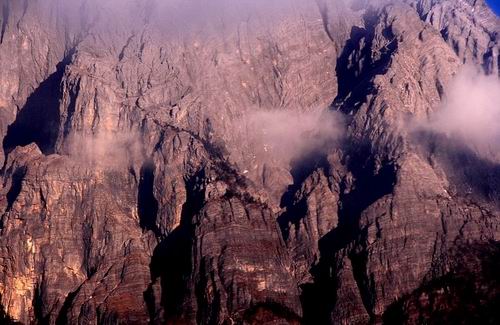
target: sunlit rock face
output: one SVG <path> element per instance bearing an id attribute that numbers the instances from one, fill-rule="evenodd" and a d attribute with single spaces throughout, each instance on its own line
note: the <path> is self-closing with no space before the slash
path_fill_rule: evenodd
<path id="1" fill-rule="evenodd" d="M 498 39 L 500 22 L 483 1 L 419 0 L 391 1 L 347 0 L 191 1 L 2 0 L 0 8 L 0 134 L 3 143 L 0 153 L 0 323 L 81 324 L 239 324 L 498 323 L 495 302 L 500 292 L 497 276 L 499 251 L 500 157 L 498 151 L 499 52 Z"/>

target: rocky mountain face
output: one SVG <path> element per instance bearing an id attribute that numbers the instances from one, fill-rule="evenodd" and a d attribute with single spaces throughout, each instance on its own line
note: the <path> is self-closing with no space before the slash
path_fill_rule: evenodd
<path id="1" fill-rule="evenodd" d="M 2 138 L 0 200 L 0 322 L 31 324 L 383 324 L 499 323 L 500 291 L 498 280 L 500 245 L 500 160 L 482 155 L 450 136 L 412 127 L 438 111 L 454 78 L 467 63 L 495 78 L 499 76 L 499 20 L 481 0 L 427 0 L 379 1 L 357 0 L 188 1 L 0 0 L 0 134 Z"/>

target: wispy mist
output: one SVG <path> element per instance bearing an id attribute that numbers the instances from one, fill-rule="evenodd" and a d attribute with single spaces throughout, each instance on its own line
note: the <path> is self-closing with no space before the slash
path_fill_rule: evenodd
<path id="1" fill-rule="evenodd" d="M 139 135 L 133 132 L 128 133 L 118 132 L 101 132 L 97 134 L 74 134 L 70 136 L 65 146 L 66 152 L 77 161 L 89 166 L 107 169 L 119 169 L 126 168 L 135 162 L 140 161 L 142 147 Z"/>
<path id="2" fill-rule="evenodd" d="M 236 25 L 253 21 L 256 25 L 268 26 L 274 24 L 278 15 L 284 15 L 291 10 L 303 11 L 299 8 L 310 7 L 316 7 L 314 0 L 212 0 L 208 1 L 204 0 L 73 0 L 66 2 L 62 1 L 59 7 L 59 15 L 64 15 L 67 21 L 77 25 L 82 30 L 114 32 L 121 32 L 131 30 L 138 32 L 146 27 L 160 32 L 165 36 L 174 36 L 179 34 L 183 36 L 205 35 L 209 31 L 220 31 L 228 28 L 235 29 Z"/>
<path id="3" fill-rule="evenodd" d="M 248 133 L 253 143 L 273 158 L 289 161 L 304 158 L 313 153 L 318 154 L 325 153 L 332 148 L 337 146 L 339 139 L 343 136 L 344 124 L 341 115 L 336 112 L 321 110 L 300 111 L 286 110 L 272 110 L 268 111 L 260 111 L 249 113 L 246 119 Z"/>
<path id="4" fill-rule="evenodd" d="M 417 128 L 444 135 L 453 140 L 459 142 L 482 155 L 487 156 L 500 149 L 500 79 L 496 76 L 487 76 L 478 70 L 470 67 L 466 67 L 456 75 L 447 90 L 441 106 L 426 122 L 417 124 Z"/>

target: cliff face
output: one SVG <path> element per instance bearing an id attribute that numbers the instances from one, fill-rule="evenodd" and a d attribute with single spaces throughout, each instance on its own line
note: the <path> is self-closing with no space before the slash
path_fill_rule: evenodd
<path id="1" fill-rule="evenodd" d="M 0 134 L 3 139 L 0 208 L 0 320 L 45 324 L 234 324 L 297 324 L 432 323 L 463 321 L 498 322 L 494 315 L 500 289 L 494 273 L 498 266 L 500 161 L 485 156 L 449 136 L 414 127 L 439 111 L 454 77 L 467 62 L 494 76 L 498 70 L 498 20 L 481 1 L 277 1 L 205 2 L 153 1 L 116 3 L 112 1 L 2 1 L 0 59 Z"/>

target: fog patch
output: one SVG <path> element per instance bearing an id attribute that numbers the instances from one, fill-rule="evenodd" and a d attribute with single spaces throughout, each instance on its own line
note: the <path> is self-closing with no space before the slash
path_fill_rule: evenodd
<path id="1" fill-rule="evenodd" d="M 168 37 L 193 37 L 197 36 L 206 37 L 212 32 L 224 33 L 226 28 L 235 31 L 240 24 L 255 20 L 255 26 L 263 26 L 272 25 L 278 17 L 284 17 L 286 12 L 294 11 L 301 12 L 315 2 L 299 0 L 178 0 L 76 0 L 58 3 L 59 12 L 67 22 L 74 25 L 82 31 L 97 31 L 101 33 L 112 32 L 122 33 L 131 30 L 139 36 L 144 28 L 155 30 Z"/>
<path id="2" fill-rule="evenodd" d="M 338 141 L 341 139 L 344 132 L 344 125 L 342 117 L 340 113 L 327 110 L 293 111 L 295 110 L 263 110 L 248 113 L 246 117 L 247 133 L 250 141 L 266 154 L 278 160 L 283 160 L 288 162 L 305 158 L 312 154 L 316 155 L 325 154 L 330 150 L 338 146 Z"/>
<path id="3" fill-rule="evenodd" d="M 456 75 L 446 90 L 445 95 L 440 107 L 426 121 L 414 123 L 413 129 L 430 132 L 444 136 L 450 140 L 455 141 L 467 147 L 485 158 L 491 158 L 498 154 L 500 147 L 500 79 L 496 76 L 488 76 L 478 70 L 471 67 L 465 67 Z"/>
<path id="4" fill-rule="evenodd" d="M 65 146 L 65 151 L 72 159 L 90 167 L 96 167 L 104 169 L 121 169 L 130 167 L 140 160 L 142 156 L 142 147 L 139 134 L 132 132 L 128 133 L 122 132 L 100 132 L 96 134 L 72 134 L 68 139 Z"/>

